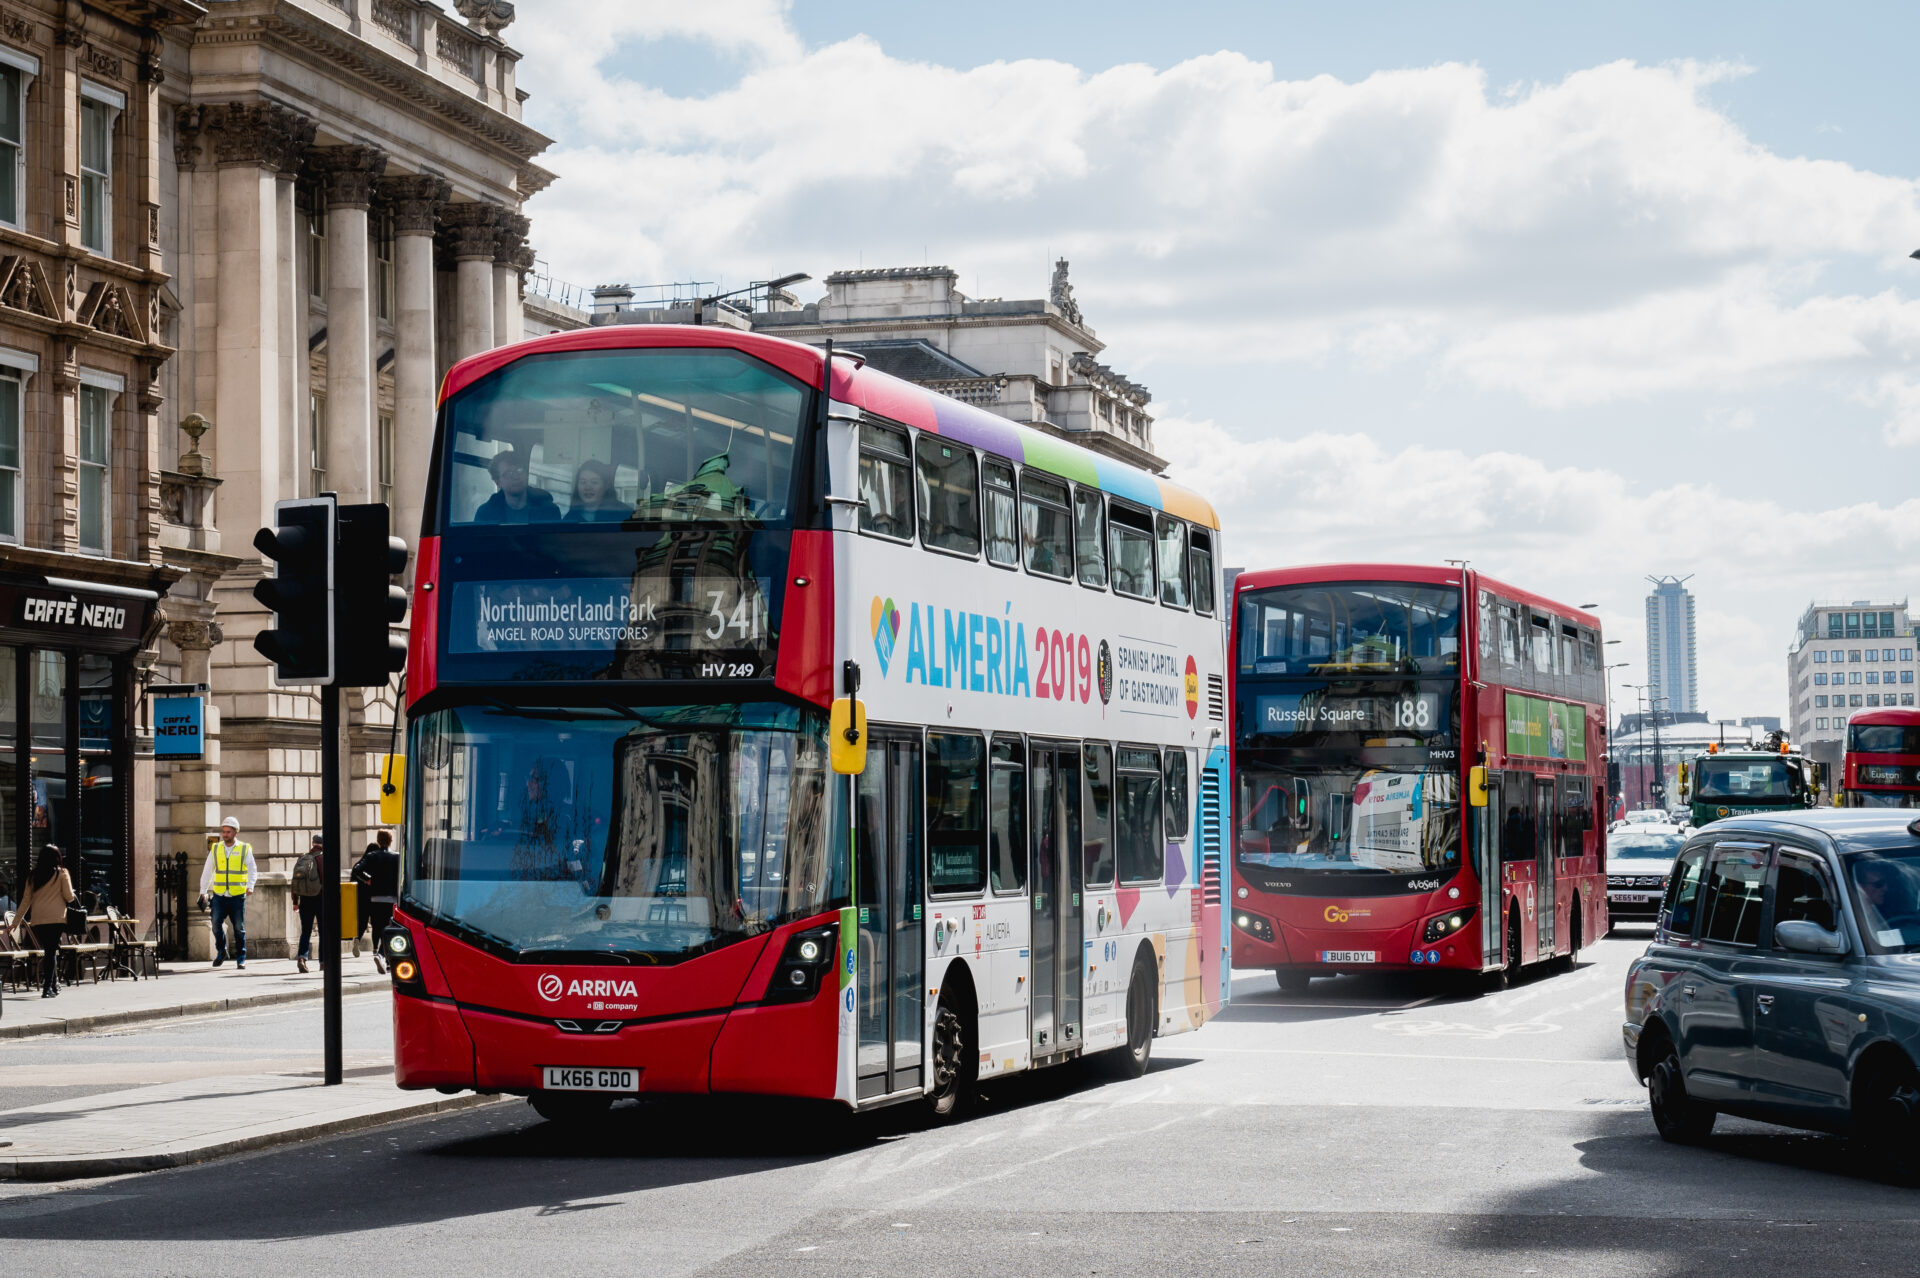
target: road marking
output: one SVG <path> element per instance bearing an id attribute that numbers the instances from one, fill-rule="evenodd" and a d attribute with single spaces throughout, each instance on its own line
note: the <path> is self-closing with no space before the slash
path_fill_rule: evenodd
<path id="1" fill-rule="evenodd" d="M 1624 1059 L 1594 1059 L 1495 1057 L 1472 1055 L 1390 1052 L 1340 1051 L 1312 1049 L 1207 1047 L 1206 1054 L 1265 1054 L 1322 1057 L 1372 1058 L 1409 1061 L 1451 1061 L 1497 1063 L 1601 1066 L 1624 1069 L 1630 1068 Z M 1166 1059 L 1187 1059 L 1163 1054 Z"/>

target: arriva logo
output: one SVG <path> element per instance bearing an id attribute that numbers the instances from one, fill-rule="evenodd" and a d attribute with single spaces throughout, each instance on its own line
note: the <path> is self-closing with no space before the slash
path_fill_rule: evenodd
<path id="1" fill-rule="evenodd" d="M 576 979 L 566 984 L 558 974 L 548 973 L 539 978 L 536 989 L 545 1001 L 558 1001 L 563 995 L 596 998 L 623 997 L 637 999 L 638 993 L 634 980 L 590 979 L 586 980 Z"/>

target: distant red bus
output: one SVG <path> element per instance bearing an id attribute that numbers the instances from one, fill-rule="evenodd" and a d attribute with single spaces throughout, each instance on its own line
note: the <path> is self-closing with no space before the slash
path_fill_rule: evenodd
<path id="1" fill-rule="evenodd" d="M 1500 973 L 1573 953 L 1608 930 L 1604 848 L 1606 705 L 1599 619 L 1467 569 L 1394 564 L 1341 564 L 1244 573 L 1238 578 L 1232 623 L 1233 965 L 1273 970 L 1284 989 L 1304 990 L 1314 976 L 1383 969 Z"/>
<path id="2" fill-rule="evenodd" d="M 1859 712 L 1849 720 L 1844 766 L 1843 805 L 1849 807 L 1920 808 L 1920 709 L 1882 709 Z"/>

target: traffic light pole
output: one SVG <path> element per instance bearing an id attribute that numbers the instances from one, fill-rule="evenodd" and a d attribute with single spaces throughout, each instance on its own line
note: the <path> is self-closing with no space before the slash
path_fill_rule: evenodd
<path id="1" fill-rule="evenodd" d="M 340 687 L 332 683 L 321 686 L 322 860 L 321 956 L 324 987 L 324 1085 L 340 1085 L 343 1080 L 341 945 L 341 846 L 342 830 L 340 799 Z"/>

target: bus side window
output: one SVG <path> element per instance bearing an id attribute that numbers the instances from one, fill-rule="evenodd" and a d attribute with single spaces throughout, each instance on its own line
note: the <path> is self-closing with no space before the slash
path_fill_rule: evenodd
<path id="1" fill-rule="evenodd" d="M 1115 593 L 1150 602 L 1156 598 L 1156 585 L 1153 524 L 1151 518 L 1144 512 L 1115 501 L 1109 511 L 1112 583 Z"/>
<path id="2" fill-rule="evenodd" d="M 984 861 L 986 766 L 984 740 L 974 734 L 931 732 L 927 733 L 926 804 L 929 892 L 940 894 L 979 892 L 987 884 Z"/>
<path id="3" fill-rule="evenodd" d="M 861 425 L 858 485 L 860 500 L 859 525 L 862 531 L 902 540 L 911 540 L 913 533 L 912 487 L 909 481 L 908 448 L 906 432 L 864 421 Z"/>
<path id="4" fill-rule="evenodd" d="M 1104 742 L 1086 742 L 1083 752 L 1086 797 L 1084 805 L 1085 818 L 1084 833 L 1085 883 L 1088 888 L 1110 886 L 1114 880 L 1115 859 L 1112 837 L 1112 747 Z"/>
<path id="5" fill-rule="evenodd" d="M 1104 590 L 1108 584 L 1106 518 L 1103 496 L 1099 490 L 1081 487 L 1074 491 L 1074 511 L 1075 545 L 1079 579 L 1082 585 Z"/>
<path id="6" fill-rule="evenodd" d="M 927 547 L 967 555 L 978 554 L 980 546 L 980 527 L 978 483 L 973 450 L 924 433 L 916 441 L 921 542 Z"/>
<path id="7" fill-rule="evenodd" d="M 1015 567 L 1019 561 L 1019 534 L 1014 495 L 1014 474 L 1010 465 L 995 458 L 984 458 L 982 465 L 983 492 L 985 501 L 986 547 L 988 561 L 1000 566 Z"/>
<path id="8" fill-rule="evenodd" d="M 1506 805 L 1500 842 L 1502 861 L 1506 863 L 1528 862 L 1535 859 L 1533 798 L 1534 790 L 1531 774 L 1513 773 L 1506 777 L 1503 792 Z"/>
<path id="9" fill-rule="evenodd" d="M 1026 776 L 1024 741 L 1018 736 L 996 735 L 991 748 L 990 790 L 989 862 L 993 890 L 997 893 L 1016 893 L 1025 890 L 1027 880 L 1028 846 L 1026 823 Z"/>
<path id="10" fill-rule="evenodd" d="M 1593 825 L 1590 801 L 1590 781 L 1587 777 L 1563 776 L 1560 780 L 1560 812 L 1561 840 L 1559 855 L 1564 858 L 1585 856 L 1585 834 Z"/>
<path id="11" fill-rule="evenodd" d="M 1158 560 L 1161 602 L 1169 607 L 1186 608 L 1189 604 L 1189 592 L 1186 523 L 1176 518 L 1162 514 L 1158 520 Z"/>
<path id="12" fill-rule="evenodd" d="M 1074 574 L 1074 547 L 1066 484 L 1027 468 L 1020 476 L 1020 519 L 1025 546 L 1025 566 L 1031 573 L 1062 579 L 1071 579 Z"/>
<path id="13" fill-rule="evenodd" d="M 1162 876 L 1165 844 L 1162 834 L 1162 781 L 1159 751 L 1155 748 L 1120 746 L 1117 756 L 1117 797 L 1116 832 L 1119 877 L 1123 883 L 1157 882 Z"/>
<path id="14" fill-rule="evenodd" d="M 1215 582 L 1210 532 L 1197 527 L 1191 528 L 1189 559 L 1191 565 L 1194 611 L 1200 615 L 1213 616 L 1215 607 Z"/>
<path id="15" fill-rule="evenodd" d="M 1187 751 L 1179 748 L 1170 748 L 1165 751 L 1163 770 L 1166 839 L 1177 841 L 1185 840 L 1188 836 L 1190 824 Z"/>

